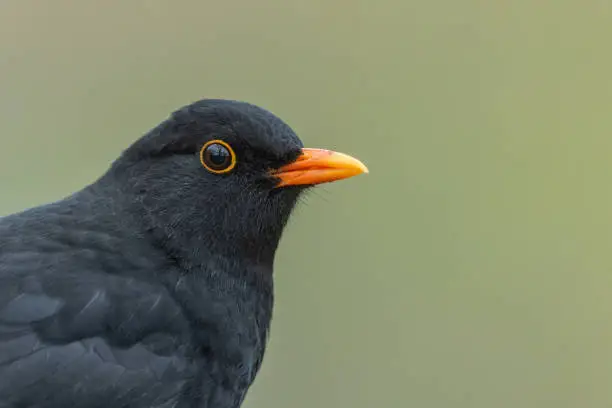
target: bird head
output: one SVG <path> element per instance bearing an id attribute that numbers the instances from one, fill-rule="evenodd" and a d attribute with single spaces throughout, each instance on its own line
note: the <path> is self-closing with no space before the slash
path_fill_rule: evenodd
<path id="1" fill-rule="evenodd" d="M 217 254 L 238 254 L 258 262 L 271 262 L 283 229 L 300 194 L 306 189 L 318 184 L 339 180 L 367 172 L 367 168 L 360 161 L 347 155 L 323 149 L 304 148 L 300 139 L 286 123 L 268 111 L 248 103 L 225 100 L 201 100 L 176 111 L 166 120 L 130 146 L 114 164 L 109 174 L 114 180 L 119 179 L 133 208 L 139 208 L 150 229 L 177 250 L 206 251 Z"/>

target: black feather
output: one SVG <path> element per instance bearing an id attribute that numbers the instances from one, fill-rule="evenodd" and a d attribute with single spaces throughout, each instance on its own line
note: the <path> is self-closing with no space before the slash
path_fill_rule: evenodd
<path id="1" fill-rule="evenodd" d="M 294 160 L 303 144 L 286 124 L 270 113 L 252 105 L 235 101 L 204 100 L 183 108 L 128 148 L 98 181 L 63 200 L 0 218 L 0 407 L 85 407 L 90 408 L 239 407 L 262 362 L 272 312 L 273 298 L 272 272 L 274 255 L 284 227 L 301 190 L 297 188 L 275 190 L 267 170 Z M 211 139 L 223 139 L 233 146 L 239 161 L 234 172 L 225 176 L 209 173 L 201 165 L 197 156 L 202 144 Z"/>

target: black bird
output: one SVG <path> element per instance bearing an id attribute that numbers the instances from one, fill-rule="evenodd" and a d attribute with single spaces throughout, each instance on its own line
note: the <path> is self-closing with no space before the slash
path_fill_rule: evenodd
<path id="1" fill-rule="evenodd" d="M 306 149 L 290 127 L 268 111 L 248 103 L 223 100 L 203 100 L 180 109 L 125 150 L 104 175 L 95 182 L 63 200 L 0 218 L 0 408 L 98 408 L 239 407 L 261 364 L 268 335 L 273 305 L 273 260 L 281 234 L 300 193 L 312 185 L 342 179 L 368 171 L 362 163 L 349 156 L 323 149 Z"/>

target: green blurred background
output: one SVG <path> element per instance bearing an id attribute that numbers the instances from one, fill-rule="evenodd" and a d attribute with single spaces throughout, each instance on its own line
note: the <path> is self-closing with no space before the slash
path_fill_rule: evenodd
<path id="1" fill-rule="evenodd" d="M 372 407 L 573 407 L 611 407 L 612 399 L 612 188 L 610 181 L 612 148 L 612 4 L 607 1 L 522 0 L 489 2 L 473 0 L 325 0 L 132 1 L 2 0 L 0 7 L 0 214 L 63 197 L 97 178 L 122 149 L 178 107 L 205 96 L 248 100 L 274 111 L 293 126 L 308 146 L 336 149 L 357 156 L 370 167 L 370 174 L 319 189 L 298 209 L 282 241 L 276 269 L 277 299 L 272 336 L 264 366 L 244 405 L 249 408 Z"/>

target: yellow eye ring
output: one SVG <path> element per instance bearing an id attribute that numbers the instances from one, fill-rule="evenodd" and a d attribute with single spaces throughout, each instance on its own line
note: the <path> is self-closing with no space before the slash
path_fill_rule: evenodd
<path id="1" fill-rule="evenodd" d="M 235 153 L 229 144 L 221 140 L 211 140 L 204 144 L 200 151 L 200 160 L 202 165 L 210 172 L 216 174 L 221 174 L 230 172 L 236 166 L 236 157 Z"/>

